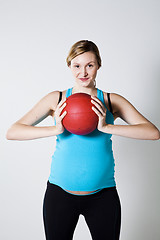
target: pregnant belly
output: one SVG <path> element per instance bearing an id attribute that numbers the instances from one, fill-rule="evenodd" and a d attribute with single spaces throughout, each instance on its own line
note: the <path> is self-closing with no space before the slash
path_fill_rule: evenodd
<path id="1" fill-rule="evenodd" d="M 85 194 L 89 194 L 93 192 L 98 191 L 100 188 L 113 183 L 114 172 L 114 168 L 113 159 L 111 158 L 107 159 L 104 157 L 93 159 L 94 158 L 76 157 L 74 161 L 67 156 L 67 157 L 53 159 L 51 171 L 51 177 L 54 183 L 56 183 L 61 186 L 62 186 L 64 190 L 74 194 L 82 195 Z"/>

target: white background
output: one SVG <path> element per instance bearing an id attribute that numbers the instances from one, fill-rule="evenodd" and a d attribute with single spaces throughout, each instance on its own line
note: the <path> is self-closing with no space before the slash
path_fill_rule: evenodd
<path id="1" fill-rule="evenodd" d="M 45 239 L 44 234 L 42 216 L 42 207 L 45 190 L 50 171 L 51 157 L 55 148 L 55 137 L 26 141 L 8 141 L 5 137 L 6 132 L 10 125 L 20 118 L 44 96 L 53 90 L 64 90 L 74 85 L 74 80 L 70 71 L 66 64 L 66 58 L 70 48 L 77 41 L 87 39 L 95 42 L 99 49 L 102 59 L 102 67 L 98 72 L 96 80 L 98 88 L 104 91 L 117 93 L 128 99 L 141 113 L 159 128 L 160 117 L 159 110 L 160 97 L 159 93 L 160 87 L 159 79 L 160 75 L 159 67 L 160 59 L 160 0 L 137 0 L 131 1 L 127 0 L 83 1 L 72 1 L 13 0 L 0 0 L 0 100 L 1 118 L 0 131 L 1 143 L 0 158 L 0 185 L 1 189 L 0 204 L 0 239 L 4 240 L 17 239 L 15 240 Z M 160 167 L 159 158 L 160 152 L 159 141 L 145 141 L 113 136 L 113 146 L 116 165 L 116 179 L 122 207 L 122 217 L 121 240 L 160 240 L 160 208 L 159 171 Z M 81 214 L 74 235 L 74 240 L 91 239 L 90 233 L 82 215 Z M 43 121 L 40 125 L 53 125 L 52 117 Z M 118 119 L 114 124 L 126 124 Z"/>

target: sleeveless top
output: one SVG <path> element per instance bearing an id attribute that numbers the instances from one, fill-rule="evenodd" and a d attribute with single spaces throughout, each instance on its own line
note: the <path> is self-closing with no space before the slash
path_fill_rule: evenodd
<path id="1" fill-rule="evenodd" d="M 113 155 L 112 146 L 111 134 L 104 133 L 96 129 L 88 135 L 77 135 L 71 133 L 65 129 L 62 134 L 57 135 L 56 142 L 56 148 L 52 157 L 51 169 L 50 171 L 49 182 L 57 185 L 64 189 L 72 191 L 93 191 L 104 188 L 116 186 L 114 174 L 115 172 L 114 168 L 115 164 Z M 110 124 L 114 124 L 114 119 L 113 115 L 107 108 L 105 104 L 102 90 L 97 89 L 97 98 L 103 103 L 107 110 L 106 117 L 106 123 Z M 66 98 L 72 94 L 72 87 L 66 91 Z"/>

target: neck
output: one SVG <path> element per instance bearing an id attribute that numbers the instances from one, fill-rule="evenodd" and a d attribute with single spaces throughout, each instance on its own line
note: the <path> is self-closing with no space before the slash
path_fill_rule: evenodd
<path id="1" fill-rule="evenodd" d="M 89 94 L 90 95 L 95 95 L 95 94 L 97 90 L 97 88 L 93 86 L 94 87 L 87 87 L 79 86 L 75 85 L 72 90 L 72 94 L 76 93 L 80 93 L 80 92 Z"/>
<path id="2" fill-rule="evenodd" d="M 77 89 L 78 88 L 73 87 L 72 92 L 72 94 L 79 93 L 86 93 L 90 95 L 96 95 L 97 88 L 90 89 L 89 87 L 89 89 L 85 88 L 81 88 Z"/>

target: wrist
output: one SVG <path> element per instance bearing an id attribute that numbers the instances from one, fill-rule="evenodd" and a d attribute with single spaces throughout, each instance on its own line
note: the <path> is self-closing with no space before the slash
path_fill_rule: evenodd
<path id="1" fill-rule="evenodd" d="M 103 132 L 108 134 L 112 134 L 112 130 L 113 126 L 112 124 L 106 124 L 103 129 Z"/>
<path id="2" fill-rule="evenodd" d="M 110 124 L 107 124 L 106 126 L 106 130 L 108 134 L 112 134 L 113 129 L 114 125 Z"/>
<path id="3" fill-rule="evenodd" d="M 58 126 L 54 126 L 54 135 L 59 135 L 63 133 L 65 131 L 56 127 Z"/>

